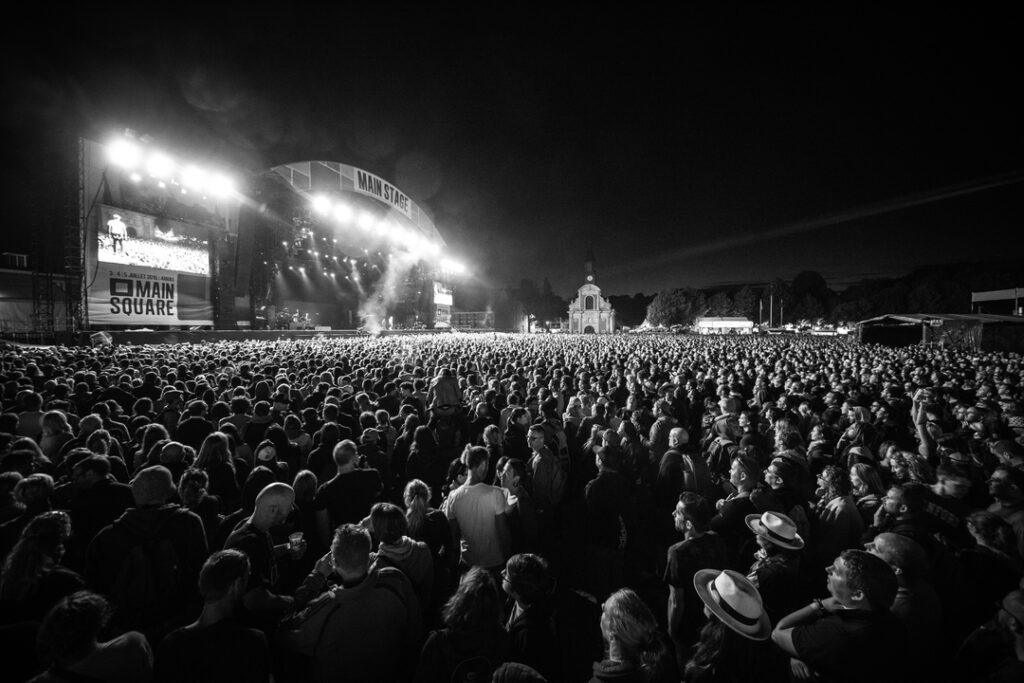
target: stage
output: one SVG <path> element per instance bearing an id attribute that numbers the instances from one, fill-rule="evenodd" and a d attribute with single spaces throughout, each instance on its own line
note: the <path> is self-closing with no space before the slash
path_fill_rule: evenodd
<path id="1" fill-rule="evenodd" d="M 260 341 L 288 341 L 319 338 L 358 337 L 367 337 L 372 335 L 364 330 L 187 330 L 133 331 L 107 330 L 103 332 L 108 335 L 114 345 L 164 344 Z M 416 334 L 445 334 L 451 332 L 447 328 L 436 330 L 381 330 L 378 336 L 396 336 Z M 97 332 L 81 332 L 75 340 L 75 344 L 88 346 L 96 343 L 93 337 Z"/>

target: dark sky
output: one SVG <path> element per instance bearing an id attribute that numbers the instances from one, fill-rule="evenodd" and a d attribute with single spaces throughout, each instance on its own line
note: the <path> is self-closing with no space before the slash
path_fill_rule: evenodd
<path id="1" fill-rule="evenodd" d="M 1022 182 L 902 208 L 904 197 L 943 196 L 945 189 L 1024 172 L 1020 67 L 1024 62 L 1015 16 L 925 8 L 903 14 L 862 6 L 844 11 L 763 8 L 685 9 L 645 14 L 621 4 L 619 12 L 504 5 L 499 9 L 460 11 L 373 4 L 333 11 L 174 8 L 174 12 L 88 8 L 10 23 L 4 28 L 3 185 L 9 193 L 5 241 L 15 245 L 22 218 L 40 201 L 59 201 L 50 176 L 64 161 L 56 141 L 79 135 L 101 140 L 125 126 L 147 134 L 169 149 L 254 171 L 291 160 L 328 159 L 357 165 L 389 179 L 431 212 L 454 254 L 471 264 L 477 277 L 495 286 L 548 277 L 556 292 L 566 296 L 580 283 L 586 240 L 594 240 L 599 282 L 609 294 L 791 277 L 804 268 L 821 271 L 835 287 L 865 276 L 900 274 L 927 263 L 1000 258 L 1021 250 Z M 829 217 L 845 214 L 859 217 L 841 223 Z"/>

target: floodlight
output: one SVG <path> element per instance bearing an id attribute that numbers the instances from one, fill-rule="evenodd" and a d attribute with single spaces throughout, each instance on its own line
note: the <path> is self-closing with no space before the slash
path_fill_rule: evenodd
<path id="1" fill-rule="evenodd" d="M 183 169 L 181 180 L 182 184 L 189 188 L 197 191 L 205 189 L 208 183 L 208 174 L 194 165 L 190 165 Z"/>
<path id="2" fill-rule="evenodd" d="M 369 212 L 365 211 L 360 214 L 357 225 L 364 230 L 369 230 L 373 226 L 374 222 L 374 216 Z"/>
<path id="3" fill-rule="evenodd" d="M 325 215 L 329 213 L 331 208 L 331 203 L 329 198 L 325 195 L 317 195 L 313 197 L 312 206 L 315 212 L 319 214 Z"/>
<path id="4" fill-rule="evenodd" d="M 171 173 L 174 167 L 174 163 L 172 159 L 162 152 L 154 151 L 149 156 L 146 163 L 146 170 L 149 175 L 156 178 L 165 178 Z"/>
<path id="5" fill-rule="evenodd" d="M 141 158 L 141 151 L 138 145 L 126 139 L 118 139 L 107 145 L 107 155 L 110 162 L 115 165 L 130 171 L 139 165 Z"/>
<path id="6" fill-rule="evenodd" d="M 210 178 L 210 189 L 215 196 L 226 197 L 234 192 L 234 183 L 228 178 L 220 173 Z"/>
<path id="7" fill-rule="evenodd" d="M 353 210 L 346 204 L 341 203 L 335 206 L 334 211 L 334 215 L 337 220 L 341 222 L 347 223 L 351 221 L 353 216 Z"/>

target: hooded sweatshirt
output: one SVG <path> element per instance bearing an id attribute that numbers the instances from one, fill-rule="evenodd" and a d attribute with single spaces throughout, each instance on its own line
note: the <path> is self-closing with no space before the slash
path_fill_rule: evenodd
<path id="1" fill-rule="evenodd" d="M 205 532 L 200 518 L 186 508 L 175 504 L 166 504 L 158 507 L 132 508 L 127 510 L 115 521 L 100 532 L 89 546 L 86 556 L 85 575 L 88 585 L 97 592 L 110 594 L 125 559 L 133 548 L 145 541 L 157 538 L 169 538 L 173 544 L 178 558 L 182 578 L 181 585 L 191 592 L 185 598 L 195 598 L 199 571 L 208 554 Z"/>
<path id="2" fill-rule="evenodd" d="M 401 570 L 409 579 L 422 606 L 426 609 L 431 594 L 434 578 L 434 564 L 432 555 L 428 546 L 423 542 L 414 540 L 404 535 L 398 543 L 386 545 L 381 543 L 376 554 L 371 559 L 374 568 L 392 566 Z"/>

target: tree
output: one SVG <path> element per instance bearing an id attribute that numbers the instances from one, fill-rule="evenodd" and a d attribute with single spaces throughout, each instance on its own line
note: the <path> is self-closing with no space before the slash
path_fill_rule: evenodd
<path id="1" fill-rule="evenodd" d="M 668 326 L 676 324 L 688 325 L 693 323 L 694 319 L 703 313 L 705 302 L 703 293 L 689 288 L 679 288 L 661 291 L 656 295 L 648 307 L 647 314 L 647 322 L 652 325 L 659 326 Z"/>
<path id="2" fill-rule="evenodd" d="M 735 316 L 753 319 L 757 298 L 749 285 L 744 285 L 741 289 L 737 291 L 732 300 L 731 315 Z"/>
<path id="3" fill-rule="evenodd" d="M 727 293 L 723 292 L 717 292 L 710 297 L 707 301 L 708 315 L 721 317 L 726 316 L 731 312 L 732 304 Z"/>

